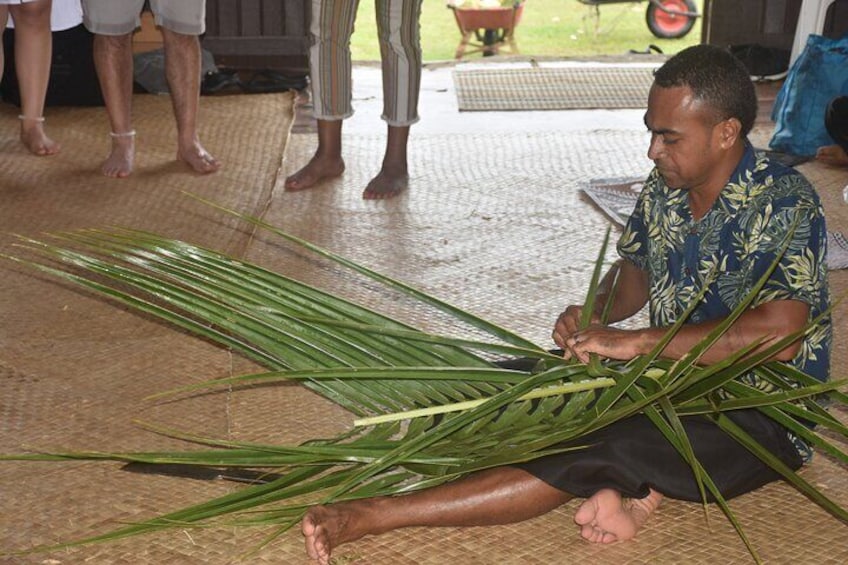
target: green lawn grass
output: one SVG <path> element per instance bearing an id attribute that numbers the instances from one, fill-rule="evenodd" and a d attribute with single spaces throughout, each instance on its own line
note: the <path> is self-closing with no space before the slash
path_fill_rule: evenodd
<path id="1" fill-rule="evenodd" d="M 601 6 L 598 11 L 601 17 L 595 19 L 595 8 L 584 5 L 577 0 L 527 0 L 522 21 L 516 29 L 516 39 L 521 56 L 552 57 L 560 58 L 626 54 L 631 49 L 643 51 L 651 44 L 658 46 L 664 53 L 672 54 L 700 42 L 701 32 L 700 19 L 684 38 L 672 40 L 661 40 L 650 33 L 645 20 L 647 1 L 622 3 Z M 421 19 L 422 46 L 426 62 L 452 60 L 460 37 L 459 29 L 445 0 L 424 0 Z M 374 0 L 361 0 L 351 48 L 354 61 L 379 61 L 379 49 L 377 45 Z M 464 60 L 481 59 L 482 55 L 478 53 L 466 56 Z M 699 11 L 703 11 L 703 0 L 698 0 Z"/>

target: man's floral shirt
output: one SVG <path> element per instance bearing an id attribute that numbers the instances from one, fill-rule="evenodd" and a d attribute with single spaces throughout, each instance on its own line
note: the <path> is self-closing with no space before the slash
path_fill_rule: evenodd
<path id="1" fill-rule="evenodd" d="M 775 300 L 798 300 L 810 305 L 810 321 L 822 314 L 829 306 L 826 262 L 827 232 L 822 208 L 818 196 L 808 181 L 795 170 L 771 161 L 748 145 L 745 155 L 711 209 L 699 220 L 692 219 L 689 207 L 687 190 L 669 188 L 655 169 L 649 176 L 618 244 L 619 254 L 647 272 L 649 279 L 649 309 L 652 327 L 671 326 L 683 313 L 705 284 L 710 286 L 690 317 L 689 322 L 696 323 L 725 317 L 746 298 L 786 246 L 773 272 L 754 300 L 752 306 Z M 822 381 L 828 380 L 832 334 L 831 321 L 828 314 L 804 339 L 801 349 L 792 362 L 795 367 Z M 746 375 L 742 382 L 770 391 L 771 385 L 752 375 Z M 803 444 L 798 444 L 804 456 L 810 455 Z"/>

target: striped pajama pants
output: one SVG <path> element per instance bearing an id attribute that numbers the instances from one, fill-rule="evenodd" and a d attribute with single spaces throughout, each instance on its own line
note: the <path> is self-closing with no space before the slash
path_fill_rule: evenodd
<path id="1" fill-rule="evenodd" d="M 311 39 L 309 54 L 314 116 L 320 120 L 342 120 L 353 114 L 351 102 L 352 94 L 350 38 L 353 32 L 359 0 L 312 0 L 310 33 Z M 420 45 L 419 22 L 422 0 L 375 0 L 379 43 L 381 52 L 383 92 L 383 119 L 391 126 L 407 126 L 419 120 L 417 109 L 422 67 L 422 55 Z"/>

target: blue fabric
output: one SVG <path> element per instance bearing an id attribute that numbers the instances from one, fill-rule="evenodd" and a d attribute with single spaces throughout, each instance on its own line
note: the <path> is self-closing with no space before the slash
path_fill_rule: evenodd
<path id="1" fill-rule="evenodd" d="M 817 35 L 810 35 L 804 49 L 790 70 L 776 98 L 772 113 L 772 119 L 775 123 L 775 130 L 769 145 L 772 150 L 802 156 L 814 156 L 818 147 L 834 144 L 824 125 L 824 117 L 828 103 L 837 96 L 848 93 L 848 36 L 838 39 L 832 39 Z"/>

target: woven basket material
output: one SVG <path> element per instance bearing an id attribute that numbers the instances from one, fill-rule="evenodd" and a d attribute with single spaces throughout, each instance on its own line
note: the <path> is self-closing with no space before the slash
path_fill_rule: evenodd
<path id="1" fill-rule="evenodd" d="M 455 70 L 454 75 L 458 105 L 460 111 L 523 110 L 546 110 L 638 108 L 646 108 L 647 95 L 653 80 L 652 68 L 641 65 L 633 66 L 603 67 L 577 66 L 571 67 L 547 67 L 508 69 L 487 69 Z"/>

